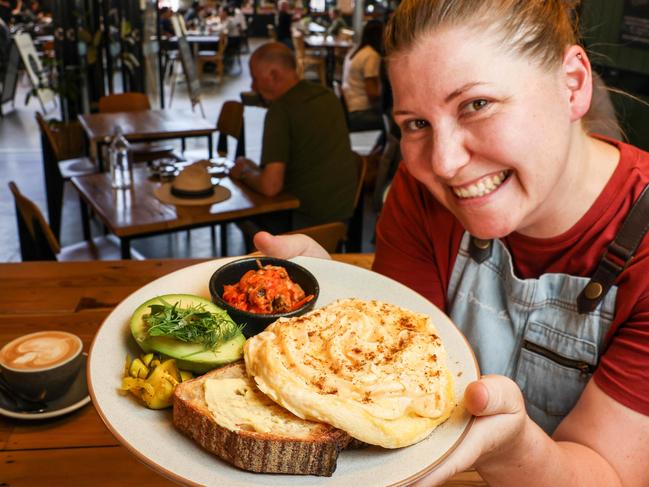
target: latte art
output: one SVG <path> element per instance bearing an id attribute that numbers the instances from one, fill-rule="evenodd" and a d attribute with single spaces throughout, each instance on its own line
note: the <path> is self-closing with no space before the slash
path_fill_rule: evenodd
<path id="1" fill-rule="evenodd" d="M 5 366 L 13 369 L 28 370 L 34 370 L 45 369 L 63 363 L 76 355 L 81 348 L 81 344 L 78 338 L 66 332 L 52 331 L 46 331 L 27 335 L 19 338 L 5 345 L 0 352 L 0 362 Z"/>

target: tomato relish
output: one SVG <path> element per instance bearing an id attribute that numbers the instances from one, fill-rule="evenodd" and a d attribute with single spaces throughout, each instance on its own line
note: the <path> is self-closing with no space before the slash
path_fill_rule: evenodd
<path id="1" fill-rule="evenodd" d="M 313 294 L 307 296 L 299 284 L 292 281 L 284 267 L 271 265 L 261 266 L 258 261 L 259 269 L 246 272 L 237 284 L 224 285 L 223 299 L 229 304 L 238 309 L 258 314 L 272 314 L 289 312 L 299 308 L 312 299 Z"/>

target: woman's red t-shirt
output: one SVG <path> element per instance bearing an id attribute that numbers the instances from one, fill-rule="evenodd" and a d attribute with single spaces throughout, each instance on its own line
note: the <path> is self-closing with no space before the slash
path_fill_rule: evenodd
<path id="1" fill-rule="evenodd" d="M 377 225 L 374 270 L 397 280 L 425 296 L 442 309 L 446 309 L 447 287 L 464 230 L 457 219 L 438 202 L 427 189 L 411 176 L 402 163 L 394 178 L 389 195 Z M 556 237 L 545 239 L 531 238 L 515 233 L 502 239 L 512 256 L 518 278 L 535 278 L 544 273 L 563 273 L 575 276 L 588 277 L 593 273 L 606 247 L 613 239 L 637 198 L 649 182 L 649 154 L 627 144 L 617 143 L 621 155 L 619 164 L 603 191 L 586 214 L 568 231 Z M 614 320 L 607 337 L 607 346 L 593 378 L 603 391 L 620 403 L 649 416 L 649 238 L 645 237 L 631 263 L 616 280 L 618 290 Z"/>

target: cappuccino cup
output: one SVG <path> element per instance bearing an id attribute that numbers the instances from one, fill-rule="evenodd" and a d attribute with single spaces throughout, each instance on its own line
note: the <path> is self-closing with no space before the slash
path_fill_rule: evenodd
<path id="1" fill-rule="evenodd" d="M 4 345 L 0 350 L 0 368 L 3 376 L 9 387 L 22 397 L 36 401 L 47 401 L 55 399 L 65 394 L 76 378 L 83 360 L 82 352 L 83 344 L 79 336 L 63 331 L 41 331 L 18 337 Z"/>

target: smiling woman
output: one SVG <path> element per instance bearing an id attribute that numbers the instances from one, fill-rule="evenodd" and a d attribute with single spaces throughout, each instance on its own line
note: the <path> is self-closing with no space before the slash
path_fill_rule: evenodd
<path id="1" fill-rule="evenodd" d="M 402 133 L 403 164 L 395 178 L 377 229 L 376 269 L 411 286 L 445 309 L 475 347 L 483 373 L 497 374 L 468 387 L 466 399 L 479 417 L 473 452 L 467 452 L 464 467 L 474 464 L 492 484 L 577 485 L 646 484 L 649 480 L 624 453 L 610 450 L 611 437 L 644 430 L 637 441 L 647 441 L 649 432 L 647 377 L 624 373 L 644 366 L 649 348 L 646 297 L 649 290 L 649 246 L 643 239 L 646 229 L 629 215 L 649 207 L 649 199 L 640 197 L 649 180 L 649 156 L 633 147 L 588 134 L 582 120 L 589 108 L 592 94 L 592 74 L 587 54 L 577 42 L 568 2 L 533 0 L 492 0 L 478 3 L 459 0 L 405 0 L 388 27 L 386 42 L 394 97 L 394 115 Z M 631 266 L 600 264 L 601 255 L 611 248 L 623 248 L 622 261 L 634 256 Z M 583 462 L 592 463 L 593 477 L 577 471 Z M 614 410 L 615 425 L 607 419 Z M 531 458 L 543 459 L 542 467 Z M 526 451 L 524 460 L 516 453 Z"/>
<path id="2" fill-rule="evenodd" d="M 474 466 L 490 485 L 569 486 L 649 485 L 649 473 L 637 455 L 649 441 L 649 245 L 645 237 L 649 200 L 649 155 L 629 145 L 589 133 L 583 122 L 592 98 L 592 71 L 586 51 L 578 44 L 573 11 L 577 2 L 549 0 L 403 0 L 386 29 L 386 52 L 394 99 L 394 117 L 401 129 L 403 162 L 395 176 L 377 227 L 374 269 L 411 287 L 444 309 L 463 332 L 476 352 L 484 377 L 467 387 L 464 400 L 469 410 L 479 417 L 465 441 L 422 485 L 436 485 L 457 471 Z M 291 248 L 310 255 L 318 250 L 307 242 L 261 236 L 255 241 L 261 251 Z M 624 437 L 622 446 L 614 439 Z"/>

